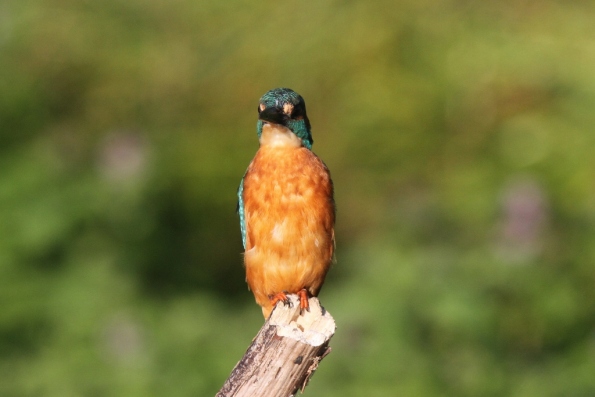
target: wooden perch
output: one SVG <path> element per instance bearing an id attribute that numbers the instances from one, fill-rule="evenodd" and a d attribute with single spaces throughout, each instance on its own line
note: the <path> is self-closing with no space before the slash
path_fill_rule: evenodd
<path id="1" fill-rule="evenodd" d="M 243 357 L 238 363 L 216 397 L 286 397 L 295 395 L 299 389 L 303 391 L 320 362 L 330 351 L 329 342 L 336 329 L 333 317 L 321 307 L 317 298 L 309 298 L 310 310 L 300 315 L 299 301 L 297 295 L 288 295 L 292 305 L 284 306 L 280 301 L 255 338 Z"/>

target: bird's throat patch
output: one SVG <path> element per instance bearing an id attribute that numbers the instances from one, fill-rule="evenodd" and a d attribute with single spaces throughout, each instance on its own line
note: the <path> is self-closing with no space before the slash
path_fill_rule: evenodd
<path id="1" fill-rule="evenodd" d="M 265 123 L 262 129 L 262 133 L 260 137 L 260 142 L 261 146 L 295 147 L 302 147 L 302 140 L 288 128 L 277 124 L 273 124 Z"/>

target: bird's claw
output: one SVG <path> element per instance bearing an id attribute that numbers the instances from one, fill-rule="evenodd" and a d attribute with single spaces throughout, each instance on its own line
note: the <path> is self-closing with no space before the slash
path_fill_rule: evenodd
<path id="1" fill-rule="evenodd" d="M 305 289 L 301 289 L 296 293 L 299 299 L 300 309 L 300 315 L 303 315 L 305 311 L 310 312 L 310 308 L 308 299 L 309 297 L 308 291 Z M 278 302 L 282 302 L 285 306 L 292 307 L 292 301 L 287 297 L 288 291 L 284 291 L 278 293 L 274 295 L 270 295 L 269 298 L 273 307 L 275 307 Z"/>
<path id="2" fill-rule="evenodd" d="M 284 306 L 292 307 L 292 304 L 290 300 L 287 296 L 288 292 L 287 291 L 283 291 L 278 293 L 274 295 L 270 295 L 269 298 L 273 307 L 275 307 L 278 302 L 280 301 L 282 302 Z"/>
<path id="3" fill-rule="evenodd" d="M 304 310 L 310 312 L 310 309 L 308 299 L 309 298 L 308 291 L 305 289 L 301 289 L 301 290 L 297 292 L 300 302 L 300 315 L 304 315 Z"/>

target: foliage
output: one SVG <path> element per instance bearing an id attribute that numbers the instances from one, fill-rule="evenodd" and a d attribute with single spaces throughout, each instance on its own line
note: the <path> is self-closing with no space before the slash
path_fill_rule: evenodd
<path id="1" fill-rule="evenodd" d="M 255 130 L 257 98 L 274 86 L 292 87 L 306 99 L 314 137 L 314 148 L 333 172 L 338 206 L 338 262 L 330 273 L 320 298 L 339 324 L 332 350 L 306 392 L 323 396 L 586 396 L 595 394 L 595 159 L 595 139 L 594 4 L 587 2 L 514 2 L 416 1 L 263 3 L 117 0 L 102 1 L 42 0 L 0 4 L 0 396 L 187 396 L 214 395 L 261 325 L 261 314 L 243 280 L 239 226 L 234 210 L 237 185 L 257 147 Z"/>

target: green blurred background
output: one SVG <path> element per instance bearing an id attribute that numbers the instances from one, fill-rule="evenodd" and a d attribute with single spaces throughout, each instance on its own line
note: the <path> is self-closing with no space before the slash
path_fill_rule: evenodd
<path id="1" fill-rule="evenodd" d="M 306 98 L 315 141 L 314 150 L 332 170 L 338 207 L 337 262 L 329 274 L 320 299 L 339 324 L 329 355 L 306 390 L 306 396 L 595 396 L 595 5 L 592 1 L 510 0 L 487 2 L 452 0 L 251 2 L 247 1 L 135 0 L 10 0 L 0 3 L 0 396 L 214 396 L 262 324 L 261 312 L 244 282 L 238 219 L 235 212 L 237 186 L 258 145 L 255 133 L 258 98 L 278 85 L 292 88 Z"/>

